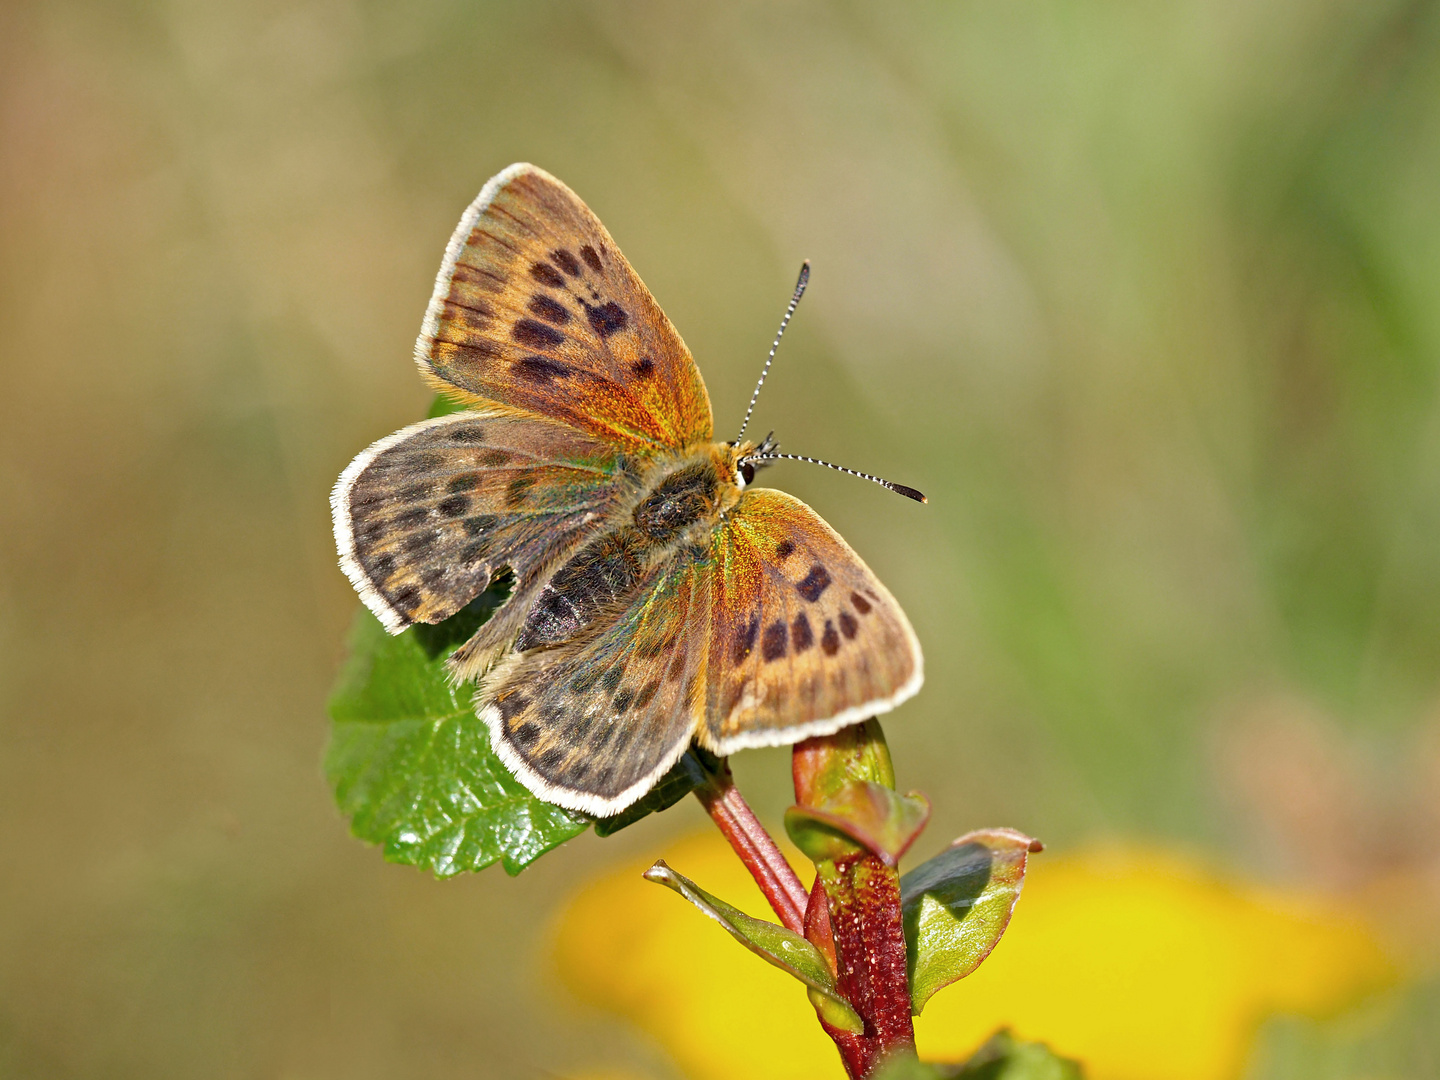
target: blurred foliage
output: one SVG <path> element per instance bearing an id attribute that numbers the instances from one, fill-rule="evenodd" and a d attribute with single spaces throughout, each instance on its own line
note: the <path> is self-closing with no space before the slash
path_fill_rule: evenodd
<path id="1" fill-rule="evenodd" d="M 1440 442 L 1435 377 L 1440 351 L 1440 5 L 1409 0 L 1122 3 L 808 0 L 789 4 L 548 0 L 527 4 L 362 0 L 16 0 L 0 7 L 0 817 L 0 845 L 41 867 L 0 882 L 0 1072 L 13 1077 L 524 1074 L 603 1057 L 663 1077 L 671 1066 L 604 1018 L 557 1008 L 531 969 L 539 929 L 574 880 L 620 854 L 654 855 L 670 830 L 702 819 L 686 802 L 601 844 L 582 838 L 512 881 L 491 873 L 444 884 L 382 862 L 349 839 L 317 774 L 327 695 L 356 600 L 335 563 L 324 494 L 355 451 L 423 414 L 429 399 L 409 355 L 446 237 L 486 177 L 514 160 L 532 160 L 565 179 L 600 214 L 698 357 L 725 437 L 737 422 L 802 257 L 815 272 L 754 420 L 793 449 L 915 484 L 931 496 L 924 508 L 826 471 L 779 464 L 766 478 L 817 507 L 905 604 L 927 652 L 927 688 L 886 726 L 899 771 L 935 804 L 931 836 L 1004 821 L 1064 852 L 1097 835 L 1140 835 L 1203 848 L 1228 866 L 1366 907 L 1420 972 L 1436 970 L 1440 853 Z M 1354 1023 L 1277 1021 L 1248 1065 L 1250 1078 L 1415 1076 L 1440 1058 L 1434 977 Z M 735 760 L 737 780 L 771 824 L 790 801 L 784 755 L 758 751 Z"/>

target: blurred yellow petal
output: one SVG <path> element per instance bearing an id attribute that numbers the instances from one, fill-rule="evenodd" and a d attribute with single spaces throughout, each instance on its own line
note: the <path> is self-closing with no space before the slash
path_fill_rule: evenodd
<path id="1" fill-rule="evenodd" d="M 932 1060 L 960 1060 L 1001 1025 L 1086 1063 L 1090 1080 L 1228 1080 L 1239 1074 L 1259 1021 L 1276 1012 L 1329 1015 L 1395 980 L 1395 970 L 1360 916 L 1305 897 L 1226 883 L 1192 861 L 1149 851 L 1115 849 L 1031 859 L 1028 881 L 1006 938 L 976 974 L 936 995 L 916 1024 L 921 1055 Z M 555 941 L 556 959 L 562 979 L 580 999 L 628 1018 L 660 1042 L 692 1080 L 739 1076 L 785 1080 L 840 1074 L 837 1054 L 818 1026 L 800 984 L 751 956 L 675 897 L 640 880 L 648 860 L 608 874 L 582 890 L 562 914 Z M 662 856 L 713 893 L 759 917 L 769 909 L 743 869 L 719 837 L 701 835 L 676 843 Z"/>

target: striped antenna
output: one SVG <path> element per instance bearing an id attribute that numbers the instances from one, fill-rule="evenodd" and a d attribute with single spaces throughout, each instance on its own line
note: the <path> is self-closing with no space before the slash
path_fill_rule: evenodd
<path id="1" fill-rule="evenodd" d="M 744 458 L 742 463 L 751 465 L 761 462 L 776 460 L 794 460 L 821 465 L 844 473 L 874 482 L 890 490 L 920 503 L 924 503 L 928 501 L 925 495 L 916 489 L 891 482 L 880 477 L 854 470 L 819 459 L 800 455 L 776 453 L 768 453 Z"/>
<path id="2" fill-rule="evenodd" d="M 750 422 L 752 413 L 777 351 L 779 343 L 794 312 L 807 287 L 810 271 L 810 262 L 806 259 L 802 265 L 791 301 L 789 303 L 750 401 L 741 428 L 732 445 L 738 444 Z"/>

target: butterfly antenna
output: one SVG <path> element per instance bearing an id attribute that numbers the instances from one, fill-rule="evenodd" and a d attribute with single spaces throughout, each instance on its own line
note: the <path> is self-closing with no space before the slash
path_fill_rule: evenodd
<path id="1" fill-rule="evenodd" d="M 795 454 L 769 453 L 745 458 L 745 463 L 752 464 L 774 460 L 794 460 L 821 465 L 837 471 L 874 482 L 890 490 L 920 503 L 928 502 L 926 496 L 916 489 L 889 481 L 883 478 L 844 467 L 819 459 Z"/>
<path id="2" fill-rule="evenodd" d="M 806 259 L 802 265 L 791 301 L 789 303 L 750 401 L 739 433 L 733 442 L 737 444 L 744 434 L 749 422 L 759 395 L 774 359 L 783 334 L 806 289 L 810 273 L 810 262 Z"/>

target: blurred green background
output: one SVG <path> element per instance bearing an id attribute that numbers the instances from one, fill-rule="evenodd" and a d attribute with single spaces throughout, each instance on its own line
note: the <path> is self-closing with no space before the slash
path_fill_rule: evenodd
<path id="1" fill-rule="evenodd" d="M 1370 904 L 1410 955 L 1435 956 L 1440 907 L 1440 3 L 1385 0 L 983 0 L 755 3 L 17 2 L 0 6 L 0 888 L 0 1076 L 33 1078 L 546 1076 L 601 1061 L 673 1076 L 654 1048 L 558 995 L 538 958 L 549 918 L 579 878 L 704 820 L 690 803 L 604 842 L 587 835 L 512 881 L 497 871 L 441 885 L 350 840 L 320 776 L 325 699 L 357 599 L 336 567 L 325 494 L 350 456 L 428 406 L 409 354 L 446 237 L 485 179 L 513 160 L 532 160 L 570 183 L 603 219 L 700 360 L 723 436 L 738 422 L 802 257 L 815 273 L 755 419 L 791 449 L 920 486 L 927 508 L 819 469 L 787 463 L 765 477 L 808 500 L 854 544 L 907 607 L 927 652 L 927 688 L 886 724 L 901 779 L 934 797 L 933 842 L 980 825 L 1014 825 L 1063 848 L 1116 834 L 1202 852 L 1227 871 Z M 1366 1026 L 1271 1024 L 1257 1048 L 1252 1077 L 1440 1076 L 1440 994 L 1424 980 Z M 787 755 L 764 750 L 736 761 L 740 782 L 771 821 L 786 804 Z"/>

